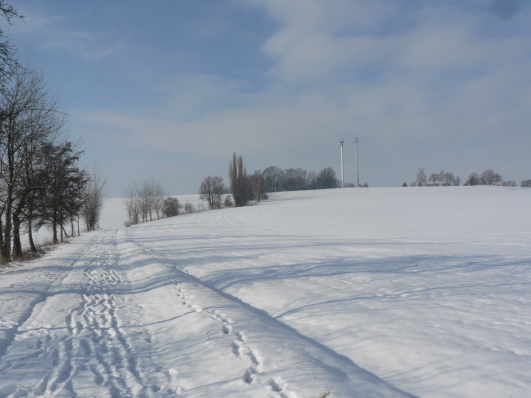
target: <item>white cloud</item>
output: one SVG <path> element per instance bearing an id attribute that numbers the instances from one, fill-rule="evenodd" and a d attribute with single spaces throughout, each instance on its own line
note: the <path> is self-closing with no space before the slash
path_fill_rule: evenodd
<path id="1" fill-rule="evenodd" d="M 43 51 L 56 50 L 65 51 L 88 60 L 99 60 L 103 58 L 124 52 L 127 48 L 126 43 L 120 40 L 114 41 L 108 39 L 93 31 L 66 28 L 69 22 L 68 18 L 58 15 L 49 15 L 30 8 L 21 10 L 24 16 L 25 23 L 21 23 L 13 24 L 10 28 L 17 37 L 23 37 L 30 38 L 37 42 L 37 47 Z"/>
<path id="2" fill-rule="evenodd" d="M 328 166 L 337 153 L 321 159 L 324 147 L 337 146 L 337 138 L 345 138 L 349 146 L 357 135 L 364 146 L 365 179 L 386 185 L 394 178 L 412 180 L 417 168 L 423 166 L 431 172 L 445 168 L 466 177 L 470 172 L 493 168 L 514 173 L 511 178 L 530 178 L 522 175 L 531 165 L 526 150 L 531 144 L 529 108 L 531 104 L 531 51 L 528 45 L 531 39 L 531 20 L 529 9 L 522 9 L 519 14 L 501 22 L 487 12 L 467 11 L 448 6 L 446 2 L 426 2 L 421 8 L 401 9 L 395 1 L 302 0 L 282 1 L 249 0 L 244 2 L 265 9 L 279 24 L 278 28 L 264 44 L 262 50 L 274 61 L 267 73 L 267 86 L 257 89 L 255 82 L 226 78 L 221 74 L 208 76 L 192 74 L 161 78 L 156 90 L 164 95 L 164 105 L 133 112 L 97 112 L 86 116 L 86 120 L 103 130 L 119 132 L 127 137 L 122 145 L 160 153 L 186 153 L 205 158 L 225 157 L 235 151 L 250 156 L 285 160 L 280 166 L 318 168 Z M 266 167 L 273 161 L 267 160 L 260 167 Z"/>

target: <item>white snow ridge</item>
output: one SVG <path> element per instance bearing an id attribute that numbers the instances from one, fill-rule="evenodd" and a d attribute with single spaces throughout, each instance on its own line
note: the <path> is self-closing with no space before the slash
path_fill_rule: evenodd
<path id="1" fill-rule="evenodd" d="M 272 194 L 271 199 L 254 206 L 190 214 L 121 229 L 122 200 L 107 200 L 101 230 L 70 240 L 39 260 L 15 264 L 0 273 L 0 397 L 265 397 L 282 398 L 367 397 L 416 397 L 441 398 L 529 397 L 531 386 L 531 256 L 531 190 L 497 187 L 445 187 L 437 188 L 397 188 L 343 189 Z"/>

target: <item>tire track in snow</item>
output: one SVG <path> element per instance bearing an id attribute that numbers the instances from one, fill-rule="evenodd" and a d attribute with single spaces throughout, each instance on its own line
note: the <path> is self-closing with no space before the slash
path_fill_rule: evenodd
<path id="1" fill-rule="evenodd" d="M 27 312 L 23 314 L 23 320 L 16 327 L 12 334 L 12 339 L 2 354 L 3 363 L 0 367 L 0 376 L 6 372 L 14 372 L 48 356 L 54 364 L 54 371 L 49 373 L 33 388 L 24 387 L 13 383 L 0 387 L 0 396 L 18 397 L 35 396 L 43 395 L 46 391 L 48 386 L 57 387 L 68 373 L 68 364 L 61 360 L 65 357 L 65 349 L 59 345 L 64 344 L 64 337 L 59 343 L 52 341 L 54 337 L 50 330 L 52 326 L 47 324 L 36 326 L 32 318 L 37 318 L 54 299 L 61 290 L 59 286 L 70 277 L 75 268 L 76 263 L 86 254 L 83 253 L 70 261 L 65 267 L 68 271 L 58 272 L 45 292 L 35 299 L 28 308 Z M 24 345 L 32 351 L 20 350 L 20 345 Z M 11 350 L 15 352 L 20 351 L 19 355 L 8 355 Z"/>
<path id="2" fill-rule="evenodd" d="M 43 279 L 50 279 L 51 281 L 47 287 L 45 292 L 39 294 L 32 300 L 28 304 L 27 309 L 20 317 L 17 321 L 0 321 L 0 326 L 8 332 L 3 334 L 4 340 L 0 346 L 0 362 L 1 362 L 19 333 L 19 331 L 24 324 L 33 316 L 39 304 L 45 303 L 48 298 L 53 297 L 53 293 L 71 273 L 74 267 L 74 264 L 80 260 L 85 254 L 81 254 L 67 264 L 65 266 L 66 271 L 59 273 L 52 273 L 40 274 L 39 277 Z M 20 282 L 28 283 L 33 278 L 26 278 Z M 6 364 L 0 366 L 0 373 L 6 369 Z"/>
<path id="3" fill-rule="evenodd" d="M 31 361 L 38 360 L 42 362 L 44 369 L 49 369 L 33 387 L 12 384 L 0 386 L 0 396 L 20 397 L 33 396 L 42 396 L 49 397 L 62 396 L 77 397 L 76 384 L 83 379 L 83 387 L 87 387 L 87 380 L 91 377 L 98 388 L 100 396 L 149 398 L 153 396 L 152 391 L 143 384 L 144 377 L 135 355 L 129 338 L 122 328 L 122 323 L 117 313 L 117 306 L 115 294 L 116 287 L 121 283 L 121 277 L 111 268 L 114 264 L 109 247 L 116 243 L 103 236 L 71 264 L 74 269 L 76 264 L 84 266 L 84 275 L 87 281 L 82 289 L 81 302 L 64 317 L 65 328 L 54 328 L 58 332 L 50 332 L 50 324 L 39 328 L 34 327 L 41 313 L 50 313 L 56 309 L 60 294 L 52 297 L 36 310 L 35 307 L 28 318 L 31 322 L 23 327 L 28 330 L 15 334 L 14 340 L 26 345 L 26 351 L 15 346 L 9 360 L 0 367 L 0 376 L 6 372 L 12 372 L 27 366 L 31 370 Z M 16 351 L 27 353 L 27 348 L 33 349 L 29 354 L 17 355 Z M 36 341 L 35 346 L 27 346 L 26 341 Z"/>
<path id="4" fill-rule="evenodd" d="M 121 277 L 111 268 L 113 263 L 105 236 L 102 243 L 94 245 L 89 253 L 92 258 L 86 265 L 84 273 L 88 280 L 86 290 L 82 296 L 83 300 L 79 307 L 74 309 L 66 318 L 69 337 L 76 342 L 76 357 L 87 358 L 84 365 L 90 369 L 96 384 L 107 388 L 111 397 L 151 397 L 150 391 L 144 384 L 144 378 L 139 364 L 133 351 L 131 342 L 122 328 L 122 323 L 117 314 L 116 296 L 112 293 L 121 282 Z"/>

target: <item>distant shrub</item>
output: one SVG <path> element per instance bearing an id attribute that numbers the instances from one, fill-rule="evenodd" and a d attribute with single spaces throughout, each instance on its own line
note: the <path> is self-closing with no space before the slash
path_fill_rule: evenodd
<path id="1" fill-rule="evenodd" d="M 193 204 L 191 204 L 188 200 L 184 205 L 184 212 L 190 214 L 188 213 L 193 213 L 195 212 L 195 208 Z"/>
<path id="2" fill-rule="evenodd" d="M 180 208 L 180 204 L 177 198 L 169 197 L 168 197 L 163 201 L 162 208 L 162 212 L 165 217 L 173 217 L 178 215 L 179 213 Z"/>
<path id="3" fill-rule="evenodd" d="M 226 207 L 231 207 L 233 206 L 233 202 L 231 196 L 232 195 L 226 195 L 223 203 L 225 208 Z"/>
<path id="4" fill-rule="evenodd" d="M 531 187 L 531 180 L 525 180 L 521 182 L 520 186 L 523 187 Z"/>

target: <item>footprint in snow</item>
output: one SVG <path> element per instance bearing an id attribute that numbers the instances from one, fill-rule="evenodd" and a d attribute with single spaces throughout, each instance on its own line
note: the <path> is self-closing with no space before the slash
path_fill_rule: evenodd
<path id="1" fill-rule="evenodd" d="M 230 334 L 232 330 L 232 326 L 227 324 L 224 324 L 222 329 L 224 334 Z"/>
<path id="2" fill-rule="evenodd" d="M 239 341 L 243 343 L 244 343 L 248 340 L 247 339 L 245 335 L 244 332 L 241 331 L 236 334 L 236 335 Z"/>
<path id="3" fill-rule="evenodd" d="M 287 387 L 287 383 L 284 383 L 280 378 L 277 378 L 273 379 L 269 379 L 268 383 L 273 391 L 279 393 L 282 398 L 297 398 L 297 395 L 293 392 L 289 391 Z"/>

